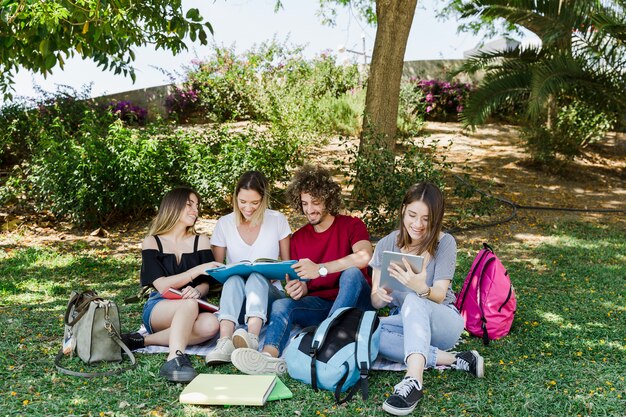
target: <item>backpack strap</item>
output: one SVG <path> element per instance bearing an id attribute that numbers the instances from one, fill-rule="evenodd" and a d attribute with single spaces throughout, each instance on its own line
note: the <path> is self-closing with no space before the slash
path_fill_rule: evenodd
<path id="1" fill-rule="evenodd" d="M 317 371 L 316 366 L 318 349 L 322 346 L 330 328 L 339 320 L 339 318 L 352 308 L 347 307 L 338 309 L 326 320 L 322 321 L 315 332 L 312 339 L 309 354 L 311 358 L 311 382 L 312 388 L 316 391 L 318 391 L 317 382 Z"/>
<path id="2" fill-rule="evenodd" d="M 481 327 L 483 331 L 482 341 L 486 347 L 489 343 L 489 338 L 488 331 L 486 325 L 487 320 L 484 314 L 483 303 L 480 292 L 485 269 L 488 268 L 486 267 L 497 259 L 495 255 L 489 246 L 485 242 L 486 249 L 485 253 L 493 255 L 493 256 L 486 260 L 481 271 L 478 277 L 477 292 L 477 303 L 480 310 L 481 318 Z"/>
<path id="3" fill-rule="evenodd" d="M 347 373 L 339 382 L 335 391 L 335 398 L 338 404 L 344 403 L 350 400 L 360 387 L 363 400 L 367 400 L 369 395 L 368 378 L 370 368 L 371 346 L 371 340 L 376 326 L 377 315 L 375 311 L 365 311 L 361 317 L 358 328 L 355 343 L 355 349 L 356 353 L 355 357 L 357 368 L 360 372 L 360 377 L 356 384 L 351 389 L 344 399 L 340 399 L 340 392 L 347 377 Z"/>
<path id="4" fill-rule="evenodd" d="M 197 252 L 198 248 L 199 239 L 200 235 L 196 235 L 194 241 L 194 247 L 193 251 L 194 253 Z"/>
<path id="5" fill-rule="evenodd" d="M 457 307 L 460 313 L 463 309 L 465 301 L 469 292 L 469 288 L 473 279 L 478 276 L 476 274 L 476 269 L 478 268 L 482 261 L 484 257 L 488 256 L 489 252 L 486 247 L 479 256 L 480 256 L 478 262 L 476 262 L 474 267 L 469 275 L 471 279 L 466 280 L 461 291 L 463 294 L 463 298 Z M 463 293 L 463 289 L 465 292 Z M 482 275 L 482 270 L 481 273 Z"/>

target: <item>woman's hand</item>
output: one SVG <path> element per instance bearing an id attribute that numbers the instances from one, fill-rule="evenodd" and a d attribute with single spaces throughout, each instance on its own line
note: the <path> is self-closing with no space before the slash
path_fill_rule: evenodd
<path id="1" fill-rule="evenodd" d="M 412 268 L 406 258 L 402 258 L 404 268 L 396 263 L 391 263 L 388 269 L 391 276 L 400 282 L 400 283 L 418 293 L 422 293 L 428 290 L 428 286 L 426 283 L 427 274 L 426 267 L 430 260 L 430 256 L 427 252 L 424 256 L 424 262 L 421 271 L 418 273 L 414 273 Z"/>
<path id="2" fill-rule="evenodd" d="M 189 286 L 185 286 L 181 291 L 183 300 L 184 299 L 197 299 L 201 298 L 202 294 L 201 293 L 197 288 Z"/>
<path id="3" fill-rule="evenodd" d="M 372 291 L 371 296 L 372 305 L 377 308 L 381 308 L 385 306 L 390 303 L 394 299 L 391 295 L 392 291 L 384 288 L 379 287 L 375 287 Z"/>
<path id="4" fill-rule="evenodd" d="M 207 269 L 212 269 L 224 266 L 224 264 L 220 262 L 214 261 L 200 265 L 203 269 L 203 275 Z"/>

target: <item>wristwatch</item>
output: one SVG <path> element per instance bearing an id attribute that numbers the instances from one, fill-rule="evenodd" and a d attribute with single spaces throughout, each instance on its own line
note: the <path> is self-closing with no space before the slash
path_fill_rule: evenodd
<path id="1" fill-rule="evenodd" d="M 328 272 L 327 268 L 324 265 L 320 264 L 319 267 L 318 272 L 321 277 L 323 277 L 327 276 Z"/>

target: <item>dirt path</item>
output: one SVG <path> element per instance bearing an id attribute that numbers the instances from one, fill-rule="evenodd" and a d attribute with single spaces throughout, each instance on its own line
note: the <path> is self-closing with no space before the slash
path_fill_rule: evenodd
<path id="1" fill-rule="evenodd" d="M 457 174 L 469 174 L 473 182 L 497 196 L 503 197 L 521 205 L 549 207 L 564 207 L 588 209 L 626 209 L 626 134 L 613 135 L 601 145 L 589 150 L 585 156 L 568 165 L 560 175 L 529 166 L 515 127 L 503 125 L 488 125 L 473 132 L 463 132 L 458 123 L 431 123 L 427 125 L 426 132 L 430 135 L 425 141 L 437 141 L 441 149 L 447 148 L 447 159 L 454 164 L 452 171 Z M 136 222 L 120 226 L 99 235 L 90 235 L 90 231 L 78 231 L 66 223 L 58 223 L 44 216 L 35 217 L 10 215 L 0 210 L 0 247 L 7 250 L 17 247 L 52 244 L 60 245 L 69 249 L 79 241 L 105 253 L 121 256 L 138 253 L 139 244 L 145 233 L 147 222 Z M 625 214 L 578 213 L 563 211 L 520 210 L 514 220 L 499 226 L 457 233 L 457 238 L 462 242 L 509 240 L 527 240 L 539 235 L 535 229 L 538 225 L 552 224 L 558 219 L 569 219 L 603 223 L 626 230 Z M 337 157 L 338 142 L 332 141 L 313 158 L 317 161 L 328 163 Z M 199 230 L 204 233 L 211 233 L 216 219 L 201 219 Z M 292 226 L 297 227 L 301 219 L 293 218 Z"/>

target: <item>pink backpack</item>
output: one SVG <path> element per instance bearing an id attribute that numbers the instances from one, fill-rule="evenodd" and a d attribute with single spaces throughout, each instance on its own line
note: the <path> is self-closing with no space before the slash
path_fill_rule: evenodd
<path id="1" fill-rule="evenodd" d="M 512 325 L 516 308 L 516 296 L 507 271 L 488 244 L 483 243 L 484 247 L 475 258 L 469 272 L 457 297 L 455 305 L 465 320 L 465 328 L 472 335 L 483 338 L 483 342 L 486 346 L 490 341 L 501 338 L 508 334 Z"/>

